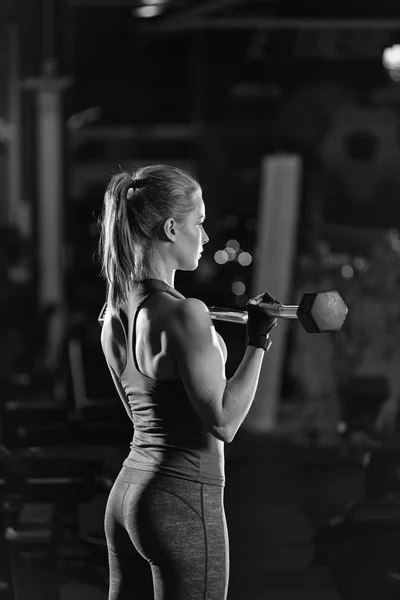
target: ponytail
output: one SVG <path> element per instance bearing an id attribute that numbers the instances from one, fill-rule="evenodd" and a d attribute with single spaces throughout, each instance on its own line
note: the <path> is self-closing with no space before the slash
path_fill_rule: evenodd
<path id="1" fill-rule="evenodd" d="M 105 194 L 101 228 L 100 249 L 102 256 L 102 274 L 108 283 L 108 291 L 111 295 L 111 303 L 115 305 L 126 300 L 133 273 L 141 271 L 142 256 L 141 247 L 137 245 L 132 237 L 129 225 L 128 202 L 128 192 L 132 178 L 126 173 L 121 173 L 114 176 L 107 187 Z"/>

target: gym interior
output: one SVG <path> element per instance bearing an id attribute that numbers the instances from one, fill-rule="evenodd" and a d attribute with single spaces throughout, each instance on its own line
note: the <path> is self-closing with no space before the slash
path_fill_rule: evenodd
<path id="1" fill-rule="evenodd" d="M 97 252 L 99 237 L 98 221 L 107 182 L 118 169 L 163 162 L 189 170 L 200 180 L 207 211 L 206 229 L 210 239 L 196 271 L 177 273 L 176 287 L 184 296 L 201 298 L 228 347 L 226 374 L 229 379 L 239 364 L 246 346 L 245 307 L 249 299 L 267 289 L 284 305 L 278 325 L 272 334 L 273 349 L 265 358 L 254 402 L 234 441 L 226 446 L 225 506 L 229 530 L 230 560 L 229 600 L 392 600 L 400 598 L 400 448 L 399 425 L 400 379 L 400 6 L 388 0 L 351 3 L 338 0 L 53 0 L 2 0 L 0 7 L 0 392 L 0 600 L 107 600 L 108 570 L 103 524 L 106 499 L 129 448 L 133 428 L 117 396 L 101 350 L 99 316 L 107 293 Z"/>

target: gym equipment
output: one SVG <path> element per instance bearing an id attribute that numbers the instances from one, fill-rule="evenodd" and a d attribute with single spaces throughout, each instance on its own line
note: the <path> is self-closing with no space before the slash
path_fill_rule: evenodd
<path id="1" fill-rule="evenodd" d="M 266 303 L 260 303 L 259 306 L 268 314 L 274 317 L 286 319 L 299 319 L 306 332 L 311 333 L 320 333 L 340 330 L 347 315 L 348 309 L 345 303 L 337 291 L 321 291 L 323 292 L 305 293 L 302 298 L 299 305 L 290 306 L 278 305 L 273 305 Z M 227 321 L 244 324 L 247 324 L 248 312 L 234 309 L 227 309 L 213 306 L 209 308 L 211 319 Z"/>
<path id="2" fill-rule="evenodd" d="M 73 580 L 93 585 L 105 593 L 107 588 L 107 576 L 108 570 L 106 544 L 103 534 L 81 534 L 78 510 L 78 505 L 92 500 L 98 493 L 109 492 L 112 483 L 103 474 L 103 459 L 83 457 L 78 447 L 75 451 L 65 448 L 55 448 L 48 450 L 41 448 L 29 448 L 12 452 L 0 446 L 0 598 L 6 600 L 17 600 L 22 587 L 24 594 L 20 597 L 27 597 L 24 588 L 26 581 L 41 591 L 42 600 L 55 600 L 59 598 L 58 588 L 61 583 Z"/>
<path id="3" fill-rule="evenodd" d="M 70 426 L 68 420 L 68 414 L 66 408 L 61 402 L 45 400 L 44 401 L 28 400 L 12 400 L 7 401 L 3 408 L 3 419 L 2 442 L 9 448 L 15 449 L 23 447 L 48 445 L 64 443 L 68 443 L 71 438 Z"/>
<path id="4" fill-rule="evenodd" d="M 265 303 L 261 303 L 258 305 L 270 315 L 278 318 L 289 319 L 299 319 L 307 333 L 320 333 L 340 330 L 347 315 L 348 309 L 344 301 L 337 291 L 323 291 L 321 292 L 305 293 L 302 298 L 299 305 L 288 306 L 280 305 L 273 305 Z M 209 308 L 211 319 L 243 324 L 247 324 L 248 312 L 237 309 L 230 309 L 214 306 Z M 97 319 L 101 327 L 103 325 L 107 304 L 104 304 Z"/>

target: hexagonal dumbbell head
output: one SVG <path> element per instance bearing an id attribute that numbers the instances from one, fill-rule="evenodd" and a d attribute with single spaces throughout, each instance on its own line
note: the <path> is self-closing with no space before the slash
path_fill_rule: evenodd
<path id="1" fill-rule="evenodd" d="M 347 315 L 348 309 L 345 303 L 337 291 L 325 291 L 323 292 L 307 293 L 303 295 L 298 308 L 297 315 L 305 330 L 309 333 L 319 333 L 340 330 Z"/>

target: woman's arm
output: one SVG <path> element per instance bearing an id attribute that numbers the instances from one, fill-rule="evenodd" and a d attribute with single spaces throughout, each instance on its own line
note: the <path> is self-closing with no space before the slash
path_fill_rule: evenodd
<path id="1" fill-rule="evenodd" d="M 226 381 L 224 362 L 216 334 L 206 305 L 198 299 L 188 298 L 176 304 L 168 320 L 167 336 L 178 365 L 185 388 L 194 408 L 207 429 L 217 438 L 225 442 L 231 442 L 247 414 L 254 399 L 264 355 L 264 349 L 248 346 L 240 364 L 232 378 Z"/>

